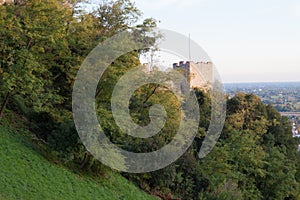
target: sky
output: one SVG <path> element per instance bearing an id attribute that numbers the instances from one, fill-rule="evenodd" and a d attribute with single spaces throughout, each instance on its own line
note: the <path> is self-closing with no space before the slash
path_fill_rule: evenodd
<path id="1" fill-rule="evenodd" d="M 226 0 L 134 0 L 137 6 L 143 13 L 144 18 L 152 17 L 161 22 L 157 25 L 161 28 L 172 30 L 188 36 L 190 34 L 192 39 L 204 49 L 216 66 L 222 78 L 223 82 L 258 82 L 291 81 L 300 81 L 300 0 Z"/>
<path id="2" fill-rule="evenodd" d="M 203 48 L 217 68 L 224 83 L 239 82 L 281 82 L 300 81 L 300 0 L 194 0 L 132 0 L 143 13 L 143 18 L 152 17 L 159 21 L 158 26 L 159 28 L 172 30 L 187 36 L 191 34 L 191 39 Z M 192 60 L 196 62 L 200 60 L 195 60 L 192 55 Z M 174 62 L 180 62 L 175 57 Z M 192 52 L 193 56 L 198 52 Z M 95 2 L 101 1 L 99 0 L 92 0 Z"/>

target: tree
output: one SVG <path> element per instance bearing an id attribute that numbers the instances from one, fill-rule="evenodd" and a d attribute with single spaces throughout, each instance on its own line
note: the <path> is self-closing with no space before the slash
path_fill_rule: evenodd
<path id="1" fill-rule="evenodd" d="M 63 54 L 65 37 L 65 21 L 68 11 L 57 1 L 53 0 L 49 0 L 41 2 L 36 0 L 29 0 L 22 3 L 23 4 L 8 5 L 1 7 L 0 22 L 2 27 L 0 34 L 3 39 L 0 44 L 1 52 L 0 54 L 1 58 L 0 69 L 1 75 L 0 80 L 1 86 L 1 95 L 7 97 L 1 103 L 0 121 L 3 116 L 4 111 L 10 97 L 14 95 L 21 95 L 28 106 L 37 111 L 50 111 L 55 103 L 59 103 L 62 99 L 57 93 L 57 89 L 53 88 L 53 75 L 50 69 L 54 64 L 56 56 Z"/>

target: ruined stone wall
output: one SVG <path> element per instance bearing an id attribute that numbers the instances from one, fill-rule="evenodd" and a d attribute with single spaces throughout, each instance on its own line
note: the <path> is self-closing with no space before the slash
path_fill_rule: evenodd
<path id="1" fill-rule="evenodd" d="M 173 65 L 173 69 L 179 70 L 187 79 L 189 82 L 191 88 L 197 87 L 201 88 L 205 88 L 212 84 L 213 82 L 213 63 L 211 62 L 200 62 L 196 63 L 192 62 L 185 62 L 181 61 L 180 63 L 174 63 Z"/>

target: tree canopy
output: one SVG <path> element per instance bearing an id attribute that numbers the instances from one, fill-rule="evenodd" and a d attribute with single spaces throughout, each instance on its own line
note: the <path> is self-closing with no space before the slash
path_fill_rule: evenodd
<path id="1" fill-rule="evenodd" d="M 145 34 L 150 29 L 156 26 L 156 21 L 152 18 L 141 21 L 143 13 L 129 0 L 102 1 L 93 12 L 82 11 L 79 6 L 81 1 L 73 0 L 68 1 L 58 0 L 23 0 L 0 6 L 0 123 L 7 108 L 22 115 L 27 119 L 29 128 L 37 137 L 50 159 L 60 162 L 71 168 L 95 174 L 104 174 L 108 169 L 94 158 L 82 144 L 75 128 L 72 116 L 72 88 L 80 65 L 93 48 L 110 37 L 123 31 L 130 31 L 134 34 Z M 290 121 L 278 113 L 272 105 L 264 105 L 258 97 L 252 94 L 238 93 L 227 101 L 227 116 L 225 126 L 217 145 L 207 157 L 199 160 L 198 153 L 207 132 L 211 117 L 211 99 L 208 93 L 198 88 L 194 89 L 199 104 L 200 116 L 199 128 L 193 144 L 179 160 L 164 169 L 152 173 L 134 174 L 122 174 L 145 190 L 166 199 L 300 199 L 300 158 L 297 152 L 297 141 L 292 137 Z M 180 118 L 180 105 L 175 95 L 160 84 L 147 84 L 136 90 L 130 100 L 130 114 L 133 121 L 142 126 L 149 124 L 149 108 L 157 103 L 163 105 L 167 114 L 167 119 L 164 127 L 159 134 L 145 140 L 129 136 L 119 129 L 113 118 L 110 100 L 114 86 L 124 74 L 140 64 L 139 57 L 144 50 L 132 51 L 116 59 L 102 76 L 97 89 L 96 98 L 97 115 L 101 118 L 101 122 L 106 135 L 112 142 L 120 147 L 133 152 L 148 152 L 157 150 L 170 142 L 176 133 Z M 125 157 L 119 157 L 116 162 L 124 164 Z M 156 38 L 148 38 L 150 43 L 155 43 Z"/>

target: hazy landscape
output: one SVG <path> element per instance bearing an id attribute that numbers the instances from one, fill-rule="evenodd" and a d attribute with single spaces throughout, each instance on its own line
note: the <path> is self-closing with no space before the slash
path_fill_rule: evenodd
<path id="1" fill-rule="evenodd" d="M 98 0 L 85 1 L 79 0 L 0 0 L 0 200 L 45 199 L 158 200 L 300 200 L 300 62 L 298 54 L 300 49 L 299 2 L 293 0 L 288 2 L 254 0 L 253 2 L 209 0 L 152 0 Z"/>

